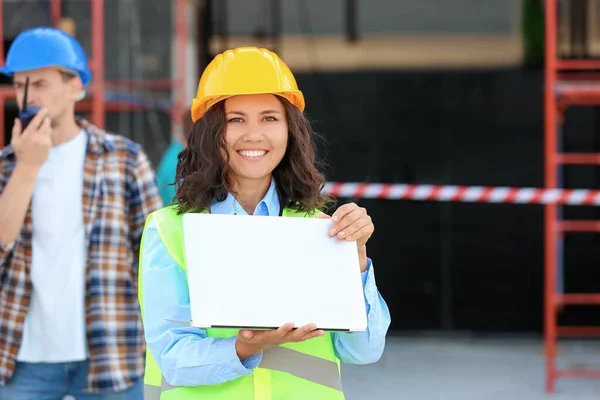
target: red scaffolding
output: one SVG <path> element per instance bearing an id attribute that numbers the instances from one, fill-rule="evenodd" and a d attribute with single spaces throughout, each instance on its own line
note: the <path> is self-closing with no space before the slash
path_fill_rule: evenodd
<path id="1" fill-rule="evenodd" d="M 560 147 L 560 127 L 563 122 L 564 111 L 571 106 L 589 106 L 600 105 L 600 60 L 587 60 L 559 59 L 557 55 L 558 6 L 559 0 L 545 0 L 545 86 L 544 90 L 545 104 L 545 184 L 547 188 L 561 188 L 562 180 L 559 172 L 565 165 L 600 165 L 600 153 L 564 153 Z M 565 234 L 571 232 L 600 232 L 600 221 L 562 220 L 559 205 L 545 205 L 545 328 L 546 392 L 554 392 L 556 382 L 559 378 L 572 377 L 600 378 L 600 371 L 557 368 L 556 357 L 557 339 L 563 337 L 600 337 L 600 328 L 587 326 L 574 327 L 559 326 L 557 315 L 562 308 L 568 305 L 600 305 L 600 294 L 594 293 L 580 294 L 564 293 L 557 275 L 563 271 L 562 247 Z"/>
<path id="2" fill-rule="evenodd" d="M 91 122 L 100 127 L 105 128 L 105 113 L 110 112 L 129 112 L 142 111 L 147 107 L 137 103 L 126 101 L 106 101 L 106 95 L 105 84 L 109 83 L 120 88 L 132 89 L 133 87 L 168 89 L 175 91 L 175 98 L 168 113 L 171 118 L 174 130 L 181 127 L 186 113 L 185 104 L 186 100 L 185 87 L 185 81 L 187 70 L 186 50 L 188 35 L 188 14 L 187 10 L 188 2 L 184 0 L 173 0 L 175 8 L 175 16 L 176 70 L 175 79 L 119 80 L 113 80 L 109 82 L 105 80 L 104 0 L 89 0 L 91 7 L 91 55 L 88 55 L 88 66 L 92 73 L 92 81 L 89 88 L 89 94 L 87 98 L 77 103 L 76 112 L 91 112 Z M 0 85 L 0 149 L 4 146 L 5 106 L 7 100 L 14 99 L 15 95 L 12 87 Z M 50 0 L 50 9 L 51 25 L 57 26 L 62 17 L 61 0 Z M 3 19 L 4 1 L 0 0 L 0 65 L 5 65 L 4 50 L 4 32 Z"/>

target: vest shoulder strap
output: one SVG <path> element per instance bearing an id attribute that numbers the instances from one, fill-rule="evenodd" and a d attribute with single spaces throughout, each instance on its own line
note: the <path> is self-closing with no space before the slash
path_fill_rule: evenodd
<path id="1" fill-rule="evenodd" d="M 312 218 L 319 214 L 325 214 L 319 210 L 314 210 L 310 213 L 302 211 L 298 211 L 288 208 L 284 208 L 282 215 L 282 216 L 287 217 Z"/>
<path id="2" fill-rule="evenodd" d="M 185 257 L 183 237 L 183 225 L 182 220 L 183 214 L 178 214 L 176 206 L 172 205 L 156 211 L 151 214 L 160 237 L 168 252 L 182 269 L 186 272 Z"/>

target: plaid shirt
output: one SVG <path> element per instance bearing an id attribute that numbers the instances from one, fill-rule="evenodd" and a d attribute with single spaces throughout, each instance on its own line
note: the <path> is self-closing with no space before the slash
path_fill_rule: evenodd
<path id="1" fill-rule="evenodd" d="M 147 214 L 162 207 L 152 168 L 146 155 L 139 145 L 121 136 L 110 134 L 81 119 L 79 124 L 89 133 L 85 163 L 82 205 L 87 244 L 86 309 L 87 334 L 90 362 L 86 389 L 92 391 L 124 390 L 143 377 L 145 344 L 137 295 L 137 257 L 143 228 Z M 20 235 L 10 249 L 0 247 L 0 384 L 5 385 L 11 378 L 22 338 L 25 318 L 28 312 L 32 287 L 30 276 L 32 253 L 32 216 L 29 208 Z M 7 184 L 16 162 L 11 146 L 7 146 L 0 154 L 0 194 Z"/>

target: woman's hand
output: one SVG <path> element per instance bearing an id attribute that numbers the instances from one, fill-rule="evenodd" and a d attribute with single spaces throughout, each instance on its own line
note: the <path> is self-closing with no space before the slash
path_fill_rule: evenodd
<path id="1" fill-rule="evenodd" d="M 367 268 L 366 244 L 374 231 L 374 226 L 371 218 L 367 213 L 366 209 L 358 206 L 354 203 L 349 203 L 341 206 L 335 211 L 331 217 L 324 214 L 317 215 L 321 218 L 331 218 L 335 225 L 329 231 L 330 236 L 336 236 L 343 240 L 352 241 L 356 241 L 359 257 L 361 272 L 365 272 Z"/>
<path id="2" fill-rule="evenodd" d="M 287 323 L 275 330 L 239 330 L 238 337 L 235 346 L 238 357 L 242 360 L 259 353 L 271 347 L 291 342 L 300 342 L 324 335 L 324 331 L 316 329 L 316 325 L 310 324 L 294 329 L 294 323 Z"/>

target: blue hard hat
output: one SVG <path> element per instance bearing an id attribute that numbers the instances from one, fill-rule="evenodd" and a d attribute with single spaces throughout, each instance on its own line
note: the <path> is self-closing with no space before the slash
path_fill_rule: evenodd
<path id="1" fill-rule="evenodd" d="M 6 65 L 0 68 L 0 72 L 10 77 L 17 72 L 49 67 L 63 68 L 75 72 L 81 78 L 83 85 L 87 85 L 91 79 L 91 73 L 88 68 L 86 55 L 82 47 L 72 36 L 61 30 L 49 27 L 38 27 L 20 33 L 11 45 L 7 54 Z"/>

